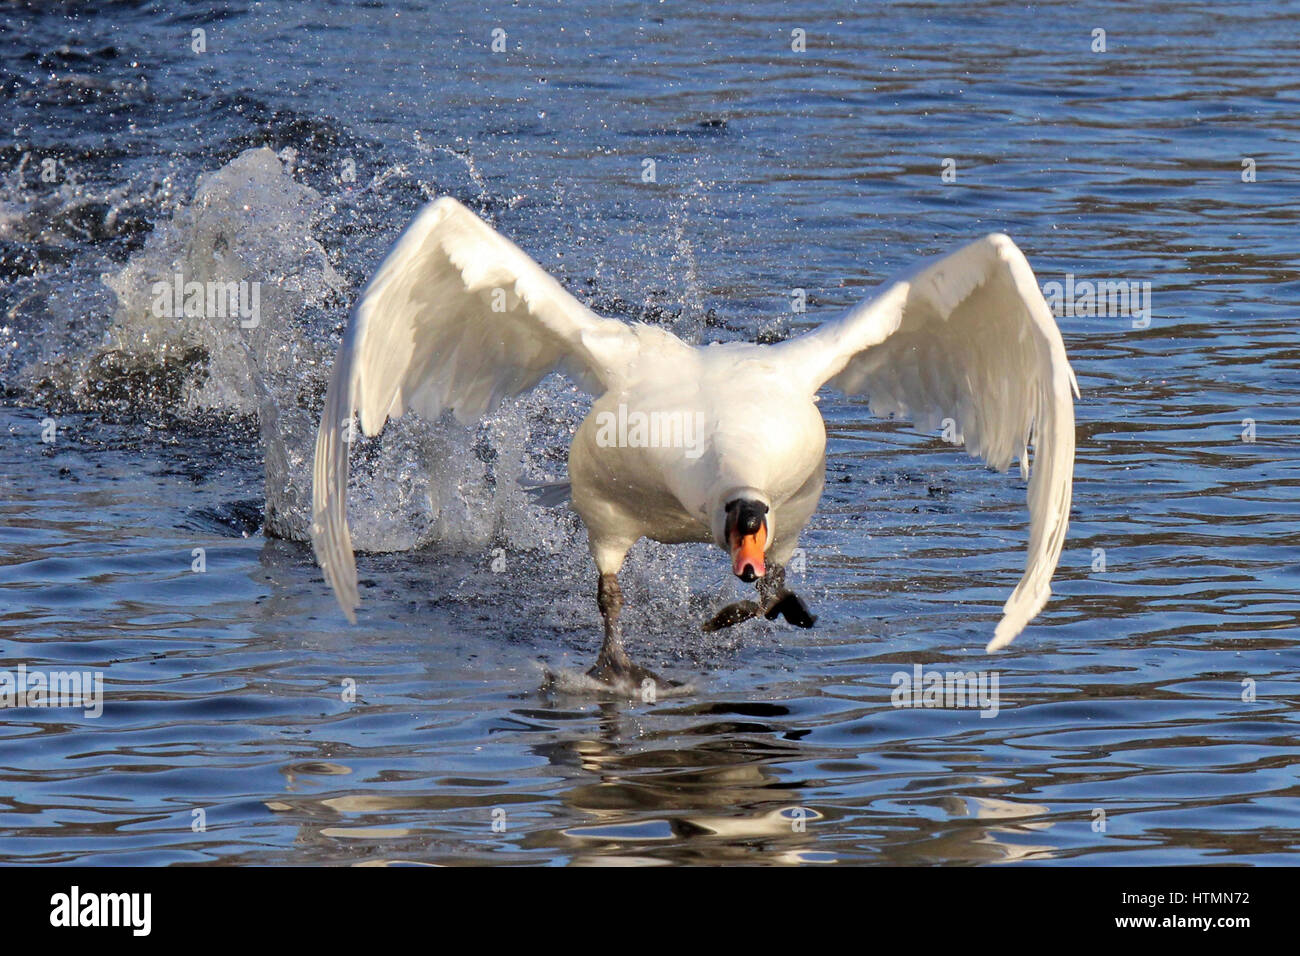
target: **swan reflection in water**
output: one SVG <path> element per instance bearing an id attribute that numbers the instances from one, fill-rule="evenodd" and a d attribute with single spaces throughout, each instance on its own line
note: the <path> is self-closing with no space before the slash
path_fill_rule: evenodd
<path id="1" fill-rule="evenodd" d="M 794 778 L 784 764 L 805 763 L 818 754 L 805 742 L 784 739 L 790 732 L 764 720 L 789 714 L 784 705 L 764 702 L 689 704 L 654 713 L 661 728 L 666 717 L 687 725 L 640 733 L 646 714 L 624 702 L 606 701 L 585 712 L 535 707 L 513 711 L 522 721 L 551 723 L 555 734 L 530 748 L 552 771 L 545 797 L 527 792 L 526 780 L 503 792 L 488 778 L 439 779 L 423 792 L 399 793 L 338 790 L 311 796 L 299 792 L 307 785 L 325 786 L 349 775 L 341 763 L 310 763 L 284 767 L 289 793 L 266 806 L 297 821 L 299 843 L 333 848 L 337 861 L 368 865 L 427 863 L 527 863 L 539 857 L 566 858 L 571 865 L 768 864 L 804 865 L 856 861 L 827 846 L 845 843 L 843 827 L 852 827 L 852 842 L 873 859 L 904 864 L 1010 862 L 1051 858 L 1056 849 L 1040 840 L 1050 825 L 1047 806 L 952 792 L 919 800 L 912 792 L 863 797 L 857 812 L 845 812 L 845 800 L 826 810 L 802 802 L 806 787 L 824 791 L 826 782 Z M 949 785 L 954 790 L 1007 788 L 1009 782 L 989 777 L 963 777 Z M 913 804 L 902 828 L 896 804 Z M 582 732 L 567 732 L 563 725 L 570 720 L 588 725 Z M 917 802 L 938 810 L 929 817 L 916 813 Z M 843 759 L 843 751 L 826 750 L 826 760 Z M 873 811 L 875 801 L 891 806 Z"/>

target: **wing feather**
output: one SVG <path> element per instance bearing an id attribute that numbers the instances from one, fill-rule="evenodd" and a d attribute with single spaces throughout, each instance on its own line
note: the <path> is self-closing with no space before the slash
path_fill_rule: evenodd
<path id="1" fill-rule="evenodd" d="M 812 389 L 827 385 L 851 394 L 866 394 L 873 414 L 911 418 L 928 431 L 950 417 L 967 451 L 1002 472 L 1019 456 L 1021 475 L 1029 480 L 1030 531 L 1025 572 L 1008 600 L 987 651 L 1004 648 L 1046 604 L 1068 524 L 1075 445 L 1073 400 L 1079 391 L 1059 331 L 1025 257 L 1008 236 L 993 233 L 886 286 L 881 293 L 823 327 L 778 346 L 795 373 L 806 375 Z M 1034 447 L 1032 477 L 1028 446 Z"/>
<path id="2" fill-rule="evenodd" d="M 387 421 L 412 410 L 432 420 L 449 408 L 462 423 L 477 420 L 505 399 L 531 388 L 551 371 L 563 371 L 589 392 L 600 394 L 623 376 L 637 353 L 637 336 L 624 322 L 602 318 L 581 304 L 526 254 L 453 199 L 445 196 L 426 206 L 389 253 L 357 304 L 338 352 L 317 437 L 313 476 L 313 545 L 324 573 L 349 621 L 359 603 L 354 557 L 346 517 L 348 439 L 355 413 L 366 435 L 377 434 Z"/>

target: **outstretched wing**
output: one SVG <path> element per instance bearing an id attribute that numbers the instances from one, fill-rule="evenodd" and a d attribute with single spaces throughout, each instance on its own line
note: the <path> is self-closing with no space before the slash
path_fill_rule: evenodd
<path id="1" fill-rule="evenodd" d="M 522 393 L 552 371 L 561 370 L 590 392 L 600 394 L 622 375 L 636 355 L 636 335 L 624 322 L 602 318 L 581 304 L 526 254 L 453 199 L 445 196 L 428 205 L 399 239 L 361 296 L 338 352 L 317 437 L 314 466 L 312 538 L 318 560 L 345 614 L 352 621 L 359 599 L 351 540 L 346 521 L 348 435 L 355 412 L 366 435 L 378 434 L 387 420 L 412 409 L 432 420 L 449 408 L 461 422 L 472 422 L 494 408 L 503 398 Z"/>
<path id="2" fill-rule="evenodd" d="M 909 417 L 928 430 L 951 417 L 968 452 L 1003 472 L 1018 455 L 1022 476 L 1029 478 L 1028 496 L 1031 524 L 1026 569 L 1005 607 L 988 652 L 1005 647 L 1046 604 L 1065 537 L 1071 496 L 1075 442 L 1073 396 L 1079 392 L 1059 331 L 1025 257 L 1008 236 L 993 233 L 952 254 L 929 262 L 829 324 L 776 347 L 788 360 L 792 373 L 805 375 L 812 389 L 827 385 L 850 394 L 866 394 L 874 415 Z M 1033 474 L 1030 478 L 1028 445 L 1034 445 Z"/>

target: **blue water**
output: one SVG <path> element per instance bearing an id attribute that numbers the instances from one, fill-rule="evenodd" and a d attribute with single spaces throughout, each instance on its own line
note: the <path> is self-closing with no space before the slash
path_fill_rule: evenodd
<path id="1" fill-rule="evenodd" d="M 0 670 L 89 670 L 103 673 L 104 713 L 32 706 L 0 713 L 0 858 L 6 862 L 185 863 L 1295 863 L 1300 845 L 1300 594 L 1300 255 L 1300 4 L 879 3 L 828 9 L 802 4 L 500 4 L 469 10 L 416 2 L 216 4 L 178 15 L 159 3 L 5 5 L 0 17 L 0 387 Z M 801 591 L 820 618 L 811 632 L 761 622 L 705 637 L 696 624 L 738 593 L 718 552 L 638 544 L 625 574 L 630 648 L 639 661 L 697 686 L 694 695 L 647 704 L 544 694 L 539 665 L 585 667 L 599 644 L 593 573 L 577 519 L 511 498 L 506 476 L 557 477 L 583 400 L 556 380 L 474 433 L 441 432 L 404 421 L 365 454 L 355 524 L 380 553 L 361 556 L 364 605 L 357 626 L 346 625 L 301 539 L 304 452 L 349 302 L 419 205 L 440 193 L 466 201 L 600 312 L 661 323 L 696 340 L 784 335 L 834 314 L 901 267 L 995 229 L 1010 233 L 1045 283 L 1074 277 L 1151 283 L 1149 327 L 1123 316 L 1059 318 L 1081 391 L 1073 520 L 1049 607 L 1003 655 L 981 653 L 1024 561 L 1024 485 L 836 394 L 822 401 L 832 438 L 826 496 L 806 535 Z M 259 333 L 213 332 L 187 358 L 131 310 L 146 275 L 234 253 L 278 295 Z M 923 669 L 997 671 L 1000 710 L 892 707 L 893 673 Z M 429 481 L 460 486 L 437 522 L 427 514 Z M 248 188 L 196 202 L 201 176 Z M 791 289 L 807 290 L 808 314 L 790 314 Z"/>

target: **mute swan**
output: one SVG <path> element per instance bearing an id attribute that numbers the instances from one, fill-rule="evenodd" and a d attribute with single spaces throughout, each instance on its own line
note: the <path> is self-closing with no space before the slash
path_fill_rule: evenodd
<path id="1" fill-rule="evenodd" d="M 1075 379 L 1058 329 L 1025 257 L 1007 235 L 990 234 L 885 286 L 877 295 L 817 329 L 772 346 L 735 343 L 691 347 L 664 329 L 603 318 L 580 303 L 528 256 L 455 200 L 445 196 L 429 204 L 399 239 L 360 298 L 337 355 L 315 448 L 312 537 L 317 558 L 347 618 L 353 622 L 360 598 L 346 512 L 348 438 L 355 412 L 367 436 L 410 409 L 432 419 L 448 409 L 467 424 L 558 368 L 596 398 L 571 443 L 569 465 L 572 505 L 584 523 L 598 574 L 597 599 L 604 623 L 604 643 L 589 675 L 622 694 L 657 676 L 629 660 L 618 623 L 623 601 L 617 577 L 628 549 L 642 536 L 668 543 L 711 541 L 730 554 L 732 573 L 757 585 L 758 600 L 729 605 L 703 626 L 709 631 L 762 614 L 808 628 L 815 621 L 801 600 L 785 588 L 784 569 L 822 494 L 827 434 L 814 397 L 823 386 L 868 397 L 873 414 L 910 416 L 927 429 L 950 417 L 969 453 L 1003 472 L 1018 455 L 1022 477 L 1029 478 L 1028 444 L 1036 446 L 1028 490 L 1030 529 L 1026 568 L 985 651 L 1005 647 L 1045 605 L 1066 532 L 1072 487 Z"/>

